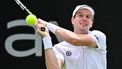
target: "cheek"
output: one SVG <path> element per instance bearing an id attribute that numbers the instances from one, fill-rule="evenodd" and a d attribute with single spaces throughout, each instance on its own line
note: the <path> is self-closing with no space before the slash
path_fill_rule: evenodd
<path id="1" fill-rule="evenodd" d="M 75 22 L 74 20 L 73 25 L 78 26 L 79 26 L 79 24 L 76 20 Z"/>
<path id="2" fill-rule="evenodd" d="M 91 27 L 92 27 L 93 23 L 92 21 L 89 25 Z"/>
<path id="3" fill-rule="evenodd" d="M 75 19 L 73 19 L 72 22 L 73 25 L 77 23 Z"/>
<path id="4" fill-rule="evenodd" d="M 75 18 L 72 19 L 72 24 L 75 25 L 79 25 L 79 24 L 81 21 L 81 19 L 75 17 Z"/>

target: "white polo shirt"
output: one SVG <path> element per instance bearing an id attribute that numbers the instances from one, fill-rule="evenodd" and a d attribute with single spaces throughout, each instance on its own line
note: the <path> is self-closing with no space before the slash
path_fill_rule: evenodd
<path id="1" fill-rule="evenodd" d="M 64 60 L 64 64 L 62 69 L 106 69 L 106 51 L 107 53 L 106 48 L 106 38 L 105 34 L 97 30 L 93 30 L 95 31 L 91 31 L 89 34 L 96 42 L 98 47 L 96 48 L 91 47 L 87 46 L 75 46 L 64 41 L 57 44 L 53 47 L 53 49 L 55 53 L 57 58 L 62 60 L 63 62 Z"/>

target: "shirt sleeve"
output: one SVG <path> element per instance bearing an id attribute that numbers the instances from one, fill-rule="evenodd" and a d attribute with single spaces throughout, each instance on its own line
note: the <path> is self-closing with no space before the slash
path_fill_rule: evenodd
<path id="1" fill-rule="evenodd" d="M 54 45 L 53 49 L 56 56 L 56 57 L 64 62 L 64 58 L 63 53 L 61 50 L 61 47 L 60 49 L 58 45 Z"/>
<path id="2" fill-rule="evenodd" d="M 91 36 L 95 41 L 98 47 L 98 49 L 100 49 L 105 50 L 106 48 L 106 36 L 103 32 L 96 30 L 92 31 L 90 34 Z"/>

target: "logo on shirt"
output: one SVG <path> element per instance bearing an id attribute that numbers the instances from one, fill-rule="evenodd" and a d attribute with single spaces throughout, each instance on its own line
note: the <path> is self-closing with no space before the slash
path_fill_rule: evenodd
<path id="1" fill-rule="evenodd" d="M 67 56 L 71 56 L 72 54 L 72 52 L 71 51 L 67 51 L 66 54 Z"/>

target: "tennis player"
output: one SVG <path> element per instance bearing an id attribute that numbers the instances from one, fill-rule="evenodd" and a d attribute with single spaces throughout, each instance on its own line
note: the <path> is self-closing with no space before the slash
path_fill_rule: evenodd
<path id="1" fill-rule="evenodd" d="M 107 52 L 106 47 L 106 35 L 102 32 L 98 30 L 90 30 L 90 28 L 92 28 L 94 20 L 94 17 L 95 13 L 93 8 L 88 5 L 78 5 L 74 10 L 71 18 L 71 22 L 73 26 L 74 30 L 72 31 L 65 29 L 48 22 L 41 19 L 38 19 L 37 25 L 37 32 L 42 36 L 43 34 L 44 47 L 46 47 L 45 51 L 46 50 L 50 49 L 51 51 L 51 52 L 49 51 L 44 55 L 49 56 L 51 57 L 46 57 L 47 63 L 47 67 L 50 67 L 50 69 L 84 69 L 105 69 L 107 68 L 106 53 Z M 44 32 L 38 29 L 42 28 L 40 27 L 44 27 L 56 35 L 57 35 L 64 40 L 65 41 L 63 41 L 52 46 L 51 37 L 49 36 L 49 32 Z"/>

